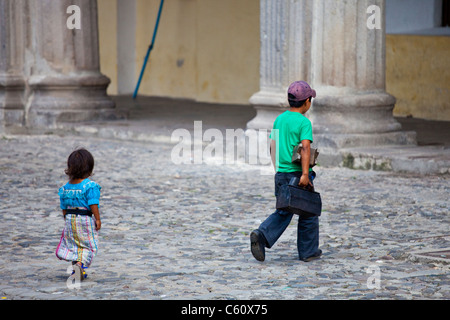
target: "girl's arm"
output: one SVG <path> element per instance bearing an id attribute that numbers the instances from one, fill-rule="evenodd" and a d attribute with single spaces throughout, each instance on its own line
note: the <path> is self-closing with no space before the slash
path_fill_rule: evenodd
<path id="1" fill-rule="evenodd" d="M 64 210 L 66 209 L 62 210 L 63 216 L 64 220 L 66 215 L 66 210 Z"/>
<path id="2" fill-rule="evenodd" d="M 97 204 L 93 204 L 95 205 L 90 205 L 90 208 L 96 220 L 96 229 L 97 231 L 100 230 L 101 226 L 101 222 L 100 217 L 98 206 Z"/>

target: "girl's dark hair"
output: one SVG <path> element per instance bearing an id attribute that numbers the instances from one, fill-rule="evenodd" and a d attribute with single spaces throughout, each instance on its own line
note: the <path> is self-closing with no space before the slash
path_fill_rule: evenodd
<path id="1" fill-rule="evenodd" d="M 64 172 L 72 179 L 84 179 L 91 176 L 94 166 L 94 159 L 91 153 L 84 148 L 80 148 L 72 152 L 68 158 L 67 163 L 67 168 Z"/>
<path id="2" fill-rule="evenodd" d="M 305 102 L 309 100 L 310 102 L 312 98 L 313 97 L 310 97 L 302 101 L 295 101 L 295 96 L 291 94 L 288 94 L 288 101 L 290 106 L 294 108 L 298 108 L 302 107 Z"/>

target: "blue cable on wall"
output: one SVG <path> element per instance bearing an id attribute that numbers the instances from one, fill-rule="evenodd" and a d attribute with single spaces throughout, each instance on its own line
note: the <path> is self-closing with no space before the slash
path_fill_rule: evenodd
<path id="1" fill-rule="evenodd" d="M 138 93 L 139 88 L 141 83 L 144 72 L 151 52 L 154 46 L 154 45 L 159 24 L 163 6 L 165 0 L 161 0 L 160 4 L 157 18 L 155 28 L 153 34 L 152 41 L 147 51 L 146 57 L 145 57 L 143 66 L 141 70 L 139 78 L 133 95 L 133 99 L 135 99 Z"/>

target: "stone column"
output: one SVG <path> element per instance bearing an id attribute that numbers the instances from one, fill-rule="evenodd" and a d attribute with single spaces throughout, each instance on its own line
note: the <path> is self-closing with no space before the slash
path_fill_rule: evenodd
<path id="1" fill-rule="evenodd" d="M 310 83 L 317 92 L 317 98 L 313 100 L 313 105 L 307 115 L 313 123 L 314 137 L 314 145 L 321 150 L 320 160 L 321 164 L 339 164 L 342 159 L 339 150 L 353 147 L 386 145 L 391 144 L 416 144 L 415 132 L 403 132 L 399 123 L 394 118 L 392 112 L 396 99 L 385 91 L 385 0 L 348 0 L 344 1 L 326 0 L 283 0 L 277 1 L 261 0 L 261 45 L 260 90 L 251 97 L 250 102 L 257 111 L 257 116 L 247 124 L 247 129 L 271 129 L 275 118 L 287 108 L 286 90 L 289 84 L 296 80 L 304 80 Z M 378 29 L 368 28 L 368 20 L 374 12 L 381 23 Z M 374 4 L 380 12 L 367 11 Z M 258 140 L 265 138 L 259 135 Z"/>
<path id="2" fill-rule="evenodd" d="M 28 83 L 31 91 L 26 108 L 27 114 L 26 124 L 33 128 L 55 128 L 57 123 L 115 118 L 114 103 L 106 94 L 106 89 L 110 82 L 109 78 L 100 73 L 98 41 L 97 8 L 97 0 L 40 0 L 38 1 L 28 1 L 29 25 L 29 36 L 26 44 L 27 56 L 25 67 L 25 72 L 28 77 Z M 71 16 L 72 12 L 67 13 L 67 8 L 72 5 L 77 5 L 81 10 L 81 29 L 68 29 L 66 20 Z"/>
<path id="3" fill-rule="evenodd" d="M 401 126 L 394 118 L 392 112 L 396 99 L 385 91 L 385 0 L 352 0 L 346 1 L 324 0 L 315 0 L 313 9 L 312 58 L 312 86 L 317 90 L 317 97 L 314 101 L 310 112 L 316 145 L 323 148 L 336 148 L 365 146 L 385 144 L 400 144 L 415 143 L 415 133 L 400 132 Z M 381 29 L 370 29 L 367 25 L 367 21 L 371 14 L 366 11 L 370 5 L 376 5 L 380 10 L 380 14 L 377 18 L 382 20 Z"/>
<path id="4" fill-rule="evenodd" d="M 25 82 L 23 74 L 23 63 L 24 53 L 22 44 L 24 39 L 25 34 L 23 8 L 23 0 L 0 0 L 0 132 L 13 127 L 19 128 L 23 126 L 24 118 L 24 100 Z"/>
<path id="5" fill-rule="evenodd" d="M 257 111 L 257 116 L 247 124 L 247 129 L 272 129 L 275 118 L 287 108 L 287 89 L 290 83 L 297 80 L 309 81 L 310 77 L 311 54 L 310 50 L 312 13 L 312 7 L 313 1 L 307 0 L 260 0 L 260 35 L 261 41 L 260 68 L 260 91 L 256 93 L 250 98 L 250 102 Z"/>

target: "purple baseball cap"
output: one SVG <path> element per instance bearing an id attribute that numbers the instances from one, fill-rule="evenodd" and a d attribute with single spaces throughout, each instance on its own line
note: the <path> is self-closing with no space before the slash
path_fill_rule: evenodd
<path id="1" fill-rule="evenodd" d="M 307 99 L 310 97 L 316 98 L 316 91 L 311 88 L 307 82 L 303 81 L 295 81 L 290 85 L 288 90 L 288 94 L 292 94 L 295 98 L 294 99 L 290 99 L 288 100 L 297 101 L 302 101 Z"/>

